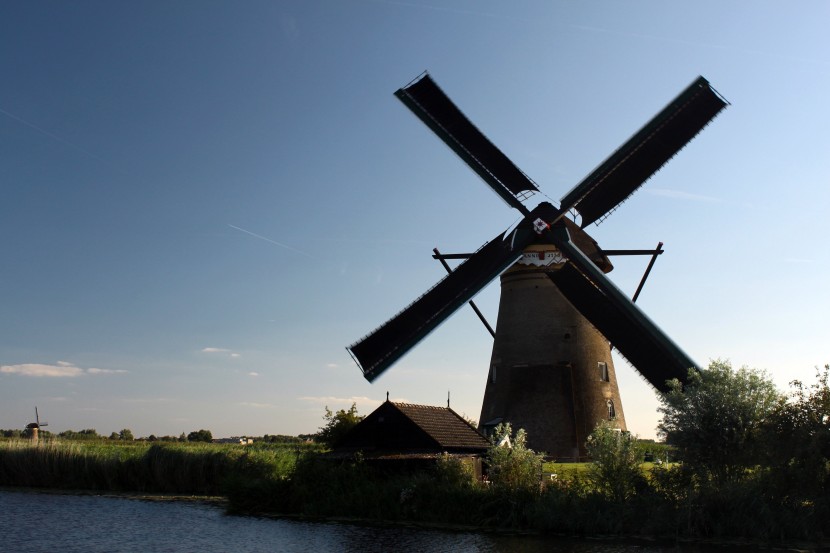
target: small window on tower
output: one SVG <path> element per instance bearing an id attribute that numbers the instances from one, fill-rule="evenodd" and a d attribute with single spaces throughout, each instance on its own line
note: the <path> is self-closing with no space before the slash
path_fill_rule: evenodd
<path id="1" fill-rule="evenodd" d="M 496 381 L 496 375 L 497 369 L 496 365 L 492 365 L 491 368 L 490 375 L 490 379 L 491 383 L 495 383 Z"/>
<path id="2" fill-rule="evenodd" d="M 608 419 L 613 421 L 616 417 L 616 415 L 613 401 L 609 399 L 607 401 Z"/>
<path id="3" fill-rule="evenodd" d="M 598 362 L 599 377 L 601 381 L 605 382 L 609 381 L 608 367 L 606 362 Z"/>

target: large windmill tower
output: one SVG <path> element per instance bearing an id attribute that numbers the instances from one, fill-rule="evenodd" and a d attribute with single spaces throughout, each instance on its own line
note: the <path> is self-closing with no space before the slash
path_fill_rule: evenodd
<path id="1" fill-rule="evenodd" d="M 480 419 L 480 428 L 487 433 L 500 422 L 510 422 L 514 428 L 525 428 L 531 448 L 557 458 L 576 459 L 585 455 L 584 441 L 600 421 L 609 420 L 621 430 L 627 430 L 608 340 L 570 303 L 549 278 L 548 273 L 560 269 L 565 261 L 553 245 L 538 244 L 527 247 L 521 259 L 501 275 L 501 292 L 496 332 Z M 590 252 L 589 257 L 606 273 L 612 268 L 606 256 L 586 240 L 581 250 Z"/>
<path id="2" fill-rule="evenodd" d="M 728 103 L 700 76 L 628 141 L 562 198 L 558 208 L 544 201 L 531 210 L 524 204 L 539 188 L 505 156 L 461 112 L 426 73 L 395 93 L 397 97 L 451 148 L 510 205 L 524 216 L 516 227 L 500 233 L 399 314 L 348 349 L 368 380 L 373 380 L 501 273 L 502 291 L 499 315 L 480 424 L 485 426 L 504 421 L 527 429 L 530 447 L 557 457 L 582 457 L 585 438 L 600 420 L 612 419 L 624 430 L 624 420 L 608 341 L 658 390 L 667 390 L 666 381 L 675 377 L 683 381 L 694 362 L 655 325 L 604 275 L 612 268 L 605 251 L 582 229 L 606 217 L 703 129 Z"/>

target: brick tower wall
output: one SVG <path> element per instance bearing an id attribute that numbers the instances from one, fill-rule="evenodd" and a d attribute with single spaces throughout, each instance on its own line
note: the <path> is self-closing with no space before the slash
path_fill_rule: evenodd
<path id="1" fill-rule="evenodd" d="M 586 457 L 585 440 L 600 421 L 612 419 L 620 429 L 625 430 L 626 426 L 609 343 L 563 296 L 541 268 L 517 264 L 501 276 L 501 295 L 496 333 L 479 425 L 487 432 L 488 424 L 501 420 L 511 423 L 514 430 L 525 428 L 530 448 L 556 458 L 571 459 Z M 609 415 L 609 401 L 613 408 L 613 419 Z"/>

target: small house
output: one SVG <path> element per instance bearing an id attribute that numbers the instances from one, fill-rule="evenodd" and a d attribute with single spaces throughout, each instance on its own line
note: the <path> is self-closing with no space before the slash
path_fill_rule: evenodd
<path id="1" fill-rule="evenodd" d="M 402 470 L 424 468 L 431 465 L 445 454 L 461 459 L 472 464 L 477 475 L 481 475 L 481 458 L 486 452 L 490 445 L 487 439 L 462 417 L 450 408 L 394 402 L 387 400 L 358 424 L 334 446 L 333 457 L 345 458 L 360 452 L 365 461 L 393 470 Z"/>

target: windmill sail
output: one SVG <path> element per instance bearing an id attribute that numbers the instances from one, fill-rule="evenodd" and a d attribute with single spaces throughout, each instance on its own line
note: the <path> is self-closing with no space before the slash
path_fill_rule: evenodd
<path id="1" fill-rule="evenodd" d="M 565 253 L 569 261 L 561 269 L 547 273 L 549 277 L 566 298 L 619 350 L 645 379 L 657 389 L 664 392 L 669 391 L 665 381 L 675 378 L 685 381 L 689 369 L 698 367 L 696 363 L 684 352 L 626 296 L 571 242 L 567 229 L 563 226 L 557 226 L 553 231 L 554 240 L 558 248 Z"/>
<path id="2" fill-rule="evenodd" d="M 466 117 L 433 81 L 427 73 L 414 82 L 398 90 L 395 94 L 407 107 L 427 125 L 452 149 L 501 197 L 510 205 L 526 213 L 527 211 L 520 201 L 525 194 L 538 191 L 536 185 L 515 165 L 477 128 Z"/>
<path id="3" fill-rule="evenodd" d="M 574 208 L 581 214 L 583 228 L 603 218 L 633 193 L 703 129 L 728 103 L 711 87 L 706 79 L 699 77 L 641 129 L 561 199 L 562 210 Z"/>
<path id="4" fill-rule="evenodd" d="M 500 233 L 431 289 L 389 321 L 364 338 L 347 348 L 363 372 L 366 379 L 372 381 L 469 300 L 510 265 L 517 260 L 534 233 L 518 229 L 506 237 Z"/>

